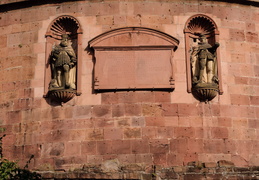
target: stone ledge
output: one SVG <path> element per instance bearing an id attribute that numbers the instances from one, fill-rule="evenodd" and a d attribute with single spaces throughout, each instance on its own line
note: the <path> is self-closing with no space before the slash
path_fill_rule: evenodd
<path id="1" fill-rule="evenodd" d="M 0 12 L 3 12 L 11 10 L 26 8 L 32 6 L 42 5 L 47 4 L 61 3 L 66 2 L 70 2 L 81 1 L 79 0 L 40 0 L 1 0 L 0 5 Z M 259 7 L 259 0 L 230 0 L 232 1 L 226 0 L 202 0 L 205 1 L 214 1 L 230 3 L 246 5 L 250 6 L 254 6 Z M 99 2 L 102 0 L 92 0 L 88 2 Z M 191 1 L 195 1 L 200 2 L 202 1 L 194 0 L 188 0 Z M 111 1 L 118 1 L 116 0 L 108 0 Z M 137 1 L 135 0 L 129 0 L 132 1 Z M 172 0 L 170 1 L 174 1 L 176 0 Z M 165 1 L 168 2 L 168 0 Z"/>
<path id="2" fill-rule="evenodd" d="M 101 179 L 103 180 L 108 179 L 113 180 L 117 179 L 136 180 L 153 180 L 157 179 L 161 180 L 172 179 L 170 180 L 179 179 L 183 179 L 187 180 L 190 179 L 200 180 L 205 178 L 214 179 L 253 179 L 259 179 L 259 167 L 235 167 L 233 163 L 228 161 L 223 160 L 216 163 L 208 162 L 203 163 L 198 161 L 188 163 L 187 166 L 179 166 L 169 167 L 165 168 L 161 166 L 147 166 L 139 164 L 131 164 L 120 167 L 115 171 L 113 167 L 109 172 L 109 168 L 105 170 L 100 166 L 89 165 L 77 170 L 68 172 L 64 171 L 36 171 L 41 175 L 43 179 L 82 179 Z"/>

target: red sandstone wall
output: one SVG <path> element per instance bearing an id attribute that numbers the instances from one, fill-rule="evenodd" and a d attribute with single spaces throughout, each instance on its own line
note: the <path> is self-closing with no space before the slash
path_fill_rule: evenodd
<path id="1" fill-rule="evenodd" d="M 103 164 L 105 169 L 105 163 L 113 160 L 120 165 L 134 164 L 153 165 L 159 165 L 165 167 L 186 165 L 189 161 L 215 162 L 222 160 L 232 161 L 237 166 L 259 166 L 259 35 L 259 11 L 258 7 L 216 2 L 180 1 L 106 1 L 102 2 L 94 1 L 82 1 L 31 7 L 0 13 L 0 122 L 2 127 L 6 128 L 4 142 L 4 156 L 18 161 L 23 165 L 33 153 L 35 157 L 30 165 L 32 169 L 44 170 L 81 168 L 85 165 L 96 165 Z M 140 26 L 156 29 L 169 34 L 181 41 L 174 58 L 175 88 L 174 92 L 117 92 L 92 94 L 92 56 L 83 51 L 82 72 L 81 80 L 82 88 L 82 95 L 75 98 L 63 106 L 52 106 L 43 98 L 45 61 L 45 34 L 50 23 L 59 15 L 71 15 L 78 19 L 83 29 L 83 48 L 87 47 L 89 40 L 108 30 L 121 27 L 134 26 Z M 191 16 L 198 13 L 206 14 L 216 22 L 220 32 L 220 50 L 223 86 L 224 94 L 218 97 L 208 104 L 200 103 L 190 94 L 186 92 L 185 47 L 183 30 L 186 21 Z"/>

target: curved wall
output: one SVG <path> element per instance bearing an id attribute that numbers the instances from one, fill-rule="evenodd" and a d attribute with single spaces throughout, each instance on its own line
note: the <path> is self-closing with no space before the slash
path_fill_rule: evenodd
<path id="1" fill-rule="evenodd" d="M 118 1 L 109 0 L 101 1 L 84 1 L 44 4 L 21 8 L 14 6 L 0 5 L 8 11 L 1 10 L 0 17 L 0 100 L 0 122 L 7 135 L 4 139 L 4 156 L 15 160 L 19 159 L 19 163 L 23 165 L 33 153 L 35 157 L 30 164 L 31 169 L 44 171 L 49 170 L 62 169 L 66 171 L 96 165 L 104 171 L 117 172 L 119 167 L 135 164 L 147 168 L 152 166 L 163 167 L 182 167 L 193 161 L 208 162 L 216 163 L 221 160 L 231 161 L 238 167 L 259 166 L 259 41 L 259 10 L 255 2 L 251 6 L 234 3 L 207 1 Z M 161 91 L 129 91 L 96 93 L 93 89 L 93 71 L 94 67 L 93 52 L 87 48 L 90 40 L 107 31 L 125 27 L 141 27 L 154 29 L 172 36 L 180 41 L 178 48 L 174 53 L 173 62 L 174 80 L 175 88 L 173 92 Z M 62 106 L 52 103 L 47 99 L 43 98 L 46 61 L 46 40 L 45 35 L 51 22 L 56 18 L 63 15 L 70 15 L 78 20 L 82 28 L 81 71 L 79 80 L 82 94 Z M 223 94 L 218 96 L 207 104 L 197 101 L 187 90 L 184 28 L 188 19 L 195 14 L 203 14 L 211 18 L 217 25 L 219 32 L 219 54 L 221 61 L 221 71 Z"/>

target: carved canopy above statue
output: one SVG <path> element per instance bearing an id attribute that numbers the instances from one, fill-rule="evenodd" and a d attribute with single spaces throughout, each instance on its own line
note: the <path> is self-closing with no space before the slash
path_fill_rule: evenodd
<path id="1" fill-rule="evenodd" d="M 96 61 L 94 75 L 94 90 L 106 90 L 113 89 L 117 90 L 154 89 L 174 89 L 173 56 L 174 52 L 177 48 L 179 41 L 170 35 L 152 29 L 137 27 L 129 27 L 127 28 L 123 28 L 110 31 L 100 35 L 90 41 L 88 45 L 94 49 Z"/>

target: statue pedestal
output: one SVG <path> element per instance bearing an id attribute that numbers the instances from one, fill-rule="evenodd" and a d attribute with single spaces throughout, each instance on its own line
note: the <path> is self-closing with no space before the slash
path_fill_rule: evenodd
<path id="1" fill-rule="evenodd" d="M 202 83 L 198 84 L 192 88 L 192 93 L 194 97 L 198 100 L 202 102 L 206 102 L 210 101 L 217 96 L 218 92 L 219 92 L 218 85 L 209 83 Z"/>
<path id="2" fill-rule="evenodd" d="M 53 100 L 61 104 L 64 103 L 65 103 L 72 99 L 76 94 L 76 90 L 66 89 L 59 89 L 57 90 L 50 90 L 48 93 L 48 97 L 49 97 Z"/>

